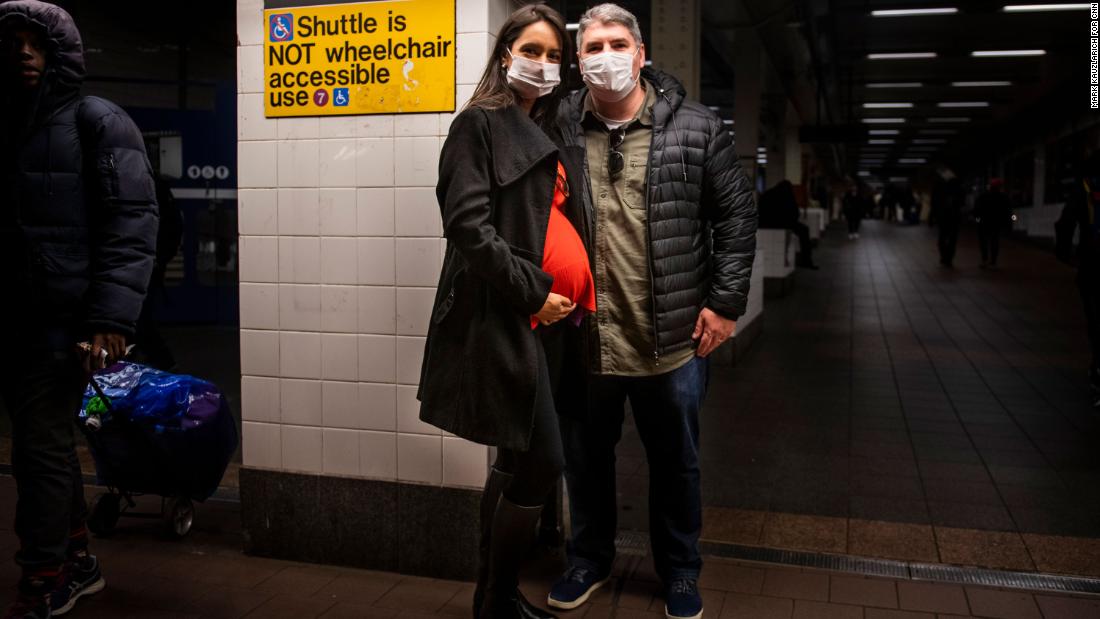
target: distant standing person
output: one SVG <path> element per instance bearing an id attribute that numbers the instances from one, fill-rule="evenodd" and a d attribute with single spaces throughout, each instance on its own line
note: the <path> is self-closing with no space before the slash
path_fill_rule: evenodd
<path id="1" fill-rule="evenodd" d="M 1079 231 L 1077 286 L 1080 292 L 1086 317 L 1087 333 L 1092 356 L 1088 374 L 1093 409 L 1100 410 L 1100 211 L 1100 149 L 1087 157 L 1081 165 L 1061 216 L 1056 225 L 1057 237 L 1057 252 L 1060 258 L 1068 262 L 1072 257 L 1072 246 L 1074 234 Z"/>
<path id="2" fill-rule="evenodd" d="M 859 194 L 858 186 L 851 186 L 845 195 L 843 201 L 843 212 L 847 221 L 848 231 L 848 239 L 852 240 L 860 238 L 859 233 L 863 216 L 864 204 Z"/>
<path id="3" fill-rule="evenodd" d="M 994 178 L 989 181 L 989 189 L 978 198 L 975 205 L 975 213 L 978 223 L 979 240 L 982 259 L 981 267 L 996 269 L 998 260 L 1000 236 L 1002 230 L 1009 222 L 1011 207 L 1009 199 L 1003 191 L 1003 179 Z"/>
<path id="4" fill-rule="evenodd" d="M 940 175 L 942 180 L 933 191 L 932 202 L 933 215 L 939 228 L 938 243 L 941 267 L 953 268 L 962 218 L 962 213 L 965 197 L 965 193 L 961 182 L 950 169 L 942 169 Z"/>

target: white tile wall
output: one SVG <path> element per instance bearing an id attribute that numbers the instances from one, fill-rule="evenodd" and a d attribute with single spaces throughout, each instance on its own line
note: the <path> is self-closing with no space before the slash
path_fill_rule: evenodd
<path id="1" fill-rule="evenodd" d="M 440 272 L 440 244 L 437 239 L 417 239 L 397 238 L 396 243 L 396 265 L 397 285 L 402 286 L 415 286 L 420 287 L 437 285 Z"/>
<path id="2" fill-rule="evenodd" d="M 442 233 L 442 227 L 440 210 L 434 188 L 429 186 L 421 188 L 397 188 L 395 195 L 395 219 L 396 235 L 403 237 L 440 237 Z"/>
<path id="3" fill-rule="evenodd" d="M 361 334 L 396 334 L 396 287 L 386 287 L 362 286 L 358 288 L 358 329 Z"/>
<path id="4" fill-rule="evenodd" d="M 243 376 L 241 386 L 242 408 L 242 416 L 245 421 L 276 423 L 280 421 L 280 388 L 278 379 L 250 376 Z"/>
<path id="5" fill-rule="evenodd" d="M 365 138 L 357 140 L 357 155 L 356 162 L 357 174 L 356 179 L 358 187 L 394 187 L 394 138 Z"/>
<path id="6" fill-rule="evenodd" d="M 326 380 L 356 381 L 359 375 L 358 346 L 358 336 L 353 334 L 323 334 L 321 338 L 322 356 L 322 378 Z"/>
<path id="7" fill-rule="evenodd" d="M 282 445 L 281 432 L 282 426 L 278 424 L 258 423 L 244 421 L 242 425 L 243 443 L 242 448 L 243 462 L 245 466 L 272 469 L 282 469 Z"/>
<path id="8" fill-rule="evenodd" d="M 358 238 L 357 250 L 358 270 L 358 283 L 362 285 L 393 285 L 395 281 L 395 242 L 393 238 L 382 237 Z"/>
<path id="9" fill-rule="evenodd" d="M 318 140 L 291 140 L 278 142 L 278 181 L 280 186 L 289 187 L 315 188 L 319 186 L 319 151 L 320 145 Z"/>
<path id="10" fill-rule="evenodd" d="M 265 118 L 264 101 L 264 95 L 259 93 L 238 94 L 239 117 L 238 122 L 238 140 L 274 140 L 278 138 L 276 120 Z"/>
<path id="11" fill-rule="evenodd" d="M 435 193 L 439 149 L 455 114 L 443 113 L 315 118 L 264 118 L 263 67 L 264 29 L 261 0 L 237 0 L 238 56 L 239 223 L 240 237 L 242 412 L 244 419 L 244 461 L 247 466 L 322 474 L 345 475 L 473 488 L 484 483 L 488 457 L 486 448 L 457 439 L 419 421 L 419 404 L 415 396 L 431 307 L 445 247 Z M 507 0 L 457 0 L 457 104 L 462 107 L 471 95 L 493 41 L 493 31 L 508 16 Z"/>
<path id="12" fill-rule="evenodd" d="M 397 434 L 392 432 L 368 432 L 360 432 L 360 475 L 369 478 L 392 480 L 397 479 Z"/>
<path id="13" fill-rule="evenodd" d="M 359 311 L 359 300 L 360 288 L 353 286 L 321 286 L 321 329 L 325 332 L 356 333 L 358 329 Z"/>
<path id="14" fill-rule="evenodd" d="M 314 380 L 300 380 L 284 379 L 280 381 L 280 414 L 282 423 L 306 426 L 320 426 L 322 422 L 322 383 Z"/>
<path id="15" fill-rule="evenodd" d="M 358 234 L 362 236 L 370 236 L 393 237 L 395 230 L 395 190 L 390 186 L 385 188 L 372 188 L 358 189 L 357 194 Z"/>
<path id="16" fill-rule="evenodd" d="M 285 377 L 300 378 L 321 379 L 321 333 L 290 332 L 282 331 L 279 335 L 279 369 L 280 375 Z"/>
<path id="17" fill-rule="evenodd" d="M 356 236 L 358 224 L 357 201 L 355 188 L 344 188 L 342 189 L 321 189 L 319 193 L 319 224 L 320 234 L 326 236 Z"/>
<path id="18" fill-rule="evenodd" d="M 418 385 L 425 342 L 425 337 L 398 337 L 396 345 L 397 351 L 397 373 L 396 377 L 398 384 L 411 385 Z"/>
<path id="19" fill-rule="evenodd" d="M 282 425 L 282 465 L 285 470 L 309 473 L 321 473 L 323 469 L 322 444 L 322 428 Z"/>
<path id="20" fill-rule="evenodd" d="M 397 289 L 396 297 L 397 307 L 397 335 L 426 336 L 435 294 L 435 288 L 413 288 L 403 287 Z"/>
<path id="21" fill-rule="evenodd" d="M 259 284 L 241 283 L 239 289 L 239 298 L 241 315 L 240 326 L 244 329 L 265 329 L 274 330 L 279 328 L 279 299 L 278 286 L 274 284 Z"/>
<path id="22" fill-rule="evenodd" d="M 283 236 L 278 239 L 278 263 L 279 281 L 294 283 L 319 283 L 321 279 L 321 243 L 319 237 L 289 237 Z"/>
<path id="23" fill-rule="evenodd" d="M 321 321 L 321 285 L 311 285 L 281 284 L 279 288 L 278 302 L 279 312 L 279 328 L 285 331 L 320 331 Z"/>
<path id="24" fill-rule="evenodd" d="M 321 240 L 321 251 L 322 283 L 326 284 L 347 285 L 354 285 L 358 283 L 358 274 L 357 239 L 352 237 L 326 237 Z"/>
<path id="25" fill-rule="evenodd" d="M 396 337 L 390 336 L 366 335 L 358 335 L 359 353 L 359 380 L 366 382 L 389 383 L 396 383 Z"/>
<path id="26" fill-rule="evenodd" d="M 238 193 L 238 227 L 241 235 L 266 235 L 273 236 L 278 234 L 278 191 L 271 189 L 240 189 Z"/>
<path id="27" fill-rule="evenodd" d="M 238 146 L 238 182 L 239 188 L 259 188 L 276 186 L 276 164 L 278 148 L 278 143 L 273 141 L 261 141 L 259 142 L 240 142 Z"/>
<path id="28" fill-rule="evenodd" d="M 392 384 L 359 383 L 359 398 L 360 406 L 359 427 L 369 430 L 394 432 L 397 428 L 396 416 L 397 396 L 397 386 Z"/>
<path id="29" fill-rule="evenodd" d="M 397 433 L 397 476 L 399 480 L 427 484 L 442 485 L 442 443 L 443 437 Z"/>
<path id="30" fill-rule="evenodd" d="M 320 192 L 314 187 L 304 189 L 279 189 L 277 193 L 278 211 L 278 233 L 283 236 L 317 236 L 320 231 Z"/>
<path id="31" fill-rule="evenodd" d="M 324 187 L 347 187 L 352 188 L 356 187 L 358 158 L 356 139 L 341 139 L 339 140 L 324 140 L 320 142 L 319 159 L 320 166 L 319 175 L 320 185 Z"/>
<path id="32" fill-rule="evenodd" d="M 442 435 L 441 430 L 419 420 L 420 405 L 416 398 L 416 386 L 397 385 L 396 389 L 397 431 L 401 433 L 429 435 L 437 436 Z"/>
<path id="33" fill-rule="evenodd" d="M 280 333 L 275 331 L 254 331 L 242 329 L 240 333 L 241 359 L 241 371 L 244 376 L 261 376 L 276 377 L 280 376 Z"/>
<path id="34" fill-rule="evenodd" d="M 359 433 L 353 430 L 347 430 L 324 428 L 323 433 L 323 473 L 350 476 L 358 476 L 360 469 L 360 442 Z"/>
<path id="35" fill-rule="evenodd" d="M 438 179 L 438 157 L 441 144 L 438 136 L 430 137 L 412 137 L 395 140 L 394 156 L 395 172 L 395 184 L 400 187 L 435 187 Z"/>

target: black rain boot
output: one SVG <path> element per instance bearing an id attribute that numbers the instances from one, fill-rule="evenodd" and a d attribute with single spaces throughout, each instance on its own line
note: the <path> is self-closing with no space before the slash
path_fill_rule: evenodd
<path id="1" fill-rule="evenodd" d="M 522 507 L 501 496 L 492 523 L 489 569 L 483 602 L 478 619 L 556 619 L 556 616 L 541 610 L 528 602 L 518 588 L 519 571 L 534 539 L 535 527 L 542 510 L 542 506 Z"/>
<path id="2" fill-rule="evenodd" d="M 490 554 L 490 543 L 493 518 L 503 491 L 512 480 L 513 475 L 492 467 L 481 498 L 480 511 L 480 530 L 477 581 L 473 599 L 473 619 L 479 618 L 489 572 Z"/>

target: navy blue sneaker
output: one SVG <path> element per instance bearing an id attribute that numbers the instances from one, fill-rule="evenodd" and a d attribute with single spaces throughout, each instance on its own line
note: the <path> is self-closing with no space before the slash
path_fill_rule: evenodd
<path id="1" fill-rule="evenodd" d="M 79 598 L 100 592 L 105 588 L 106 582 L 102 576 L 98 560 L 95 556 L 84 552 L 72 558 L 64 567 L 60 581 L 56 589 L 51 593 L 50 604 L 53 617 L 64 615 L 72 610 Z"/>
<path id="2" fill-rule="evenodd" d="M 598 572 L 594 569 L 579 565 L 573 565 L 554 583 L 548 596 L 547 604 L 553 608 L 564 610 L 572 610 L 587 602 L 591 595 L 608 581 L 609 574 Z"/>
<path id="3" fill-rule="evenodd" d="M 697 582 L 694 578 L 682 577 L 672 581 L 667 589 L 665 611 L 667 619 L 701 619 L 703 612 L 703 600 L 698 591 Z"/>

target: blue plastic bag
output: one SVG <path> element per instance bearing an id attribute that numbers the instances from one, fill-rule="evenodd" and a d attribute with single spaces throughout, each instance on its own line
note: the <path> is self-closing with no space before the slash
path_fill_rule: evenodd
<path id="1" fill-rule="evenodd" d="M 92 449 L 100 483 L 128 492 L 190 497 L 201 502 L 214 493 L 239 442 L 236 423 L 221 392 L 211 383 L 191 376 L 172 374 L 134 363 L 120 362 L 96 373 L 92 378 L 107 401 L 105 411 L 95 403 L 101 399 L 92 383 L 87 387 L 79 416 Z M 99 417 L 98 430 L 87 423 L 90 417 Z"/>

